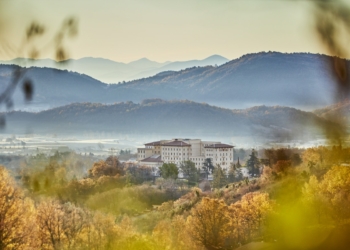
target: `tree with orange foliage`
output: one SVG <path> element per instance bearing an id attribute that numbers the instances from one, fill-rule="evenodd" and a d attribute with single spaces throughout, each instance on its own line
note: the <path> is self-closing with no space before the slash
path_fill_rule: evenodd
<path id="1" fill-rule="evenodd" d="M 216 199 L 204 198 L 198 205 L 191 210 L 191 215 L 187 219 L 187 225 L 188 231 L 195 241 L 204 246 L 209 250 L 214 249 L 221 249 L 225 247 L 226 240 L 228 237 L 229 229 L 228 225 L 229 219 L 228 212 L 228 208 L 224 201 Z"/>
<path id="2" fill-rule="evenodd" d="M 280 160 L 276 162 L 277 163 L 273 165 L 273 170 L 277 173 L 286 173 L 291 166 L 292 166 L 292 162 L 289 160 Z"/>
<path id="3" fill-rule="evenodd" d="M 24 249 L 35 248 L 35 244 L 37 233 L 35 225 L 35 209 L 31 200 L 25 198 L 21 190 L 17 187 L 16 187 L 14 182 L 5 168 L 1 166 L 0 169 L 0 249 Z"/>
<path id="4" fill-rule="evenodd" d="M 229 210 L 229 219 L 230 217 L 229 225 L 229 229 L 231 232 L 231 243 L 233 246 L 238 245 L 263 236 L 263 229 L 266 223 L 266 219 L 268 214 L 272 212 L 275 203 L 269 199 L 269 195 L 267 193 L 254 192 L 246 194 L 240 199 L 242 200 L 230 205 Z"/>
<path id="5" fill-rule="evenodd" d="M 89 170 L 89 176 L 93 178 L 97 178 L 104 175 L 107 176 L 114 176 L 118 174 L 123 176 L 124 172 L 123 166 L 120 162 L 117 157 L 113 156 L 111 156 L 106 159 L 106 161 L 101 160 L 101 161 L 94 163 L 93 167 Z"/>

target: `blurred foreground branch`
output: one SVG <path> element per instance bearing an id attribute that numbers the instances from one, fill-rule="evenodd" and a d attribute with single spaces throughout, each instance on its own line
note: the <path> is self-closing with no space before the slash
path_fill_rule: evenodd
<path id="1" fill-rule="evenodd" d="M 54 57 L 57 63 L 65 63 L 69 57 L 65 44 L 65 40 L 68 38 L 72 38 L 78 34 L 78 23 L 77 18 L 71 17 L 64 20 L 60 28 L 51 39 L 49 39 L 47 43 L 39 49 L 37 48 L 38 40 L 44 40 L 43 35 L 47 32 L 48 28 L 40 23 L 34 21 L 28 25 L 21 44 L 17 48 L 14 42 L 7 41 L 7 36 L 3 28 L 7 25 L 8 20 L 0 19 L 0 46 L 3 50 L 0 50 L 0 56 L 5 55 L 15 58 L 21 61 L 21 65 L 26 65 L 27 61 L 36 59 L 48 52 L 54 52 L 53 59 Z M 24 96 L 26 102 L 30 102 L 33 98 L 34 90 L 34 84 L 33 80 L 25 76 L 28 70 L 29 69 L 18 66 L 13 66 L 11 80 L 7 85 L 3 87 L 3 90 L 0 94 L 0 106 L 4 104 L 7 110 L 11 110 L 14 106 L 13 97 L 15 91 L 19 84 L 21 85 Z M 5 114 L 0 114 L 0 128 L 4 127 L 6 123 Z M 4 6 L 3 1 L 0 1 L 0 8 Z"/>

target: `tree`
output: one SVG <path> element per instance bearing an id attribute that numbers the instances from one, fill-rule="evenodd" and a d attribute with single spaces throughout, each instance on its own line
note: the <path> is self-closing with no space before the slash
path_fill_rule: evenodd
<path id="1" fill-rule="evenodd" d="M 171 178 L 172 179 L 177 179 L 179 171 L 178 172 L 178 167 L 173 163 L 165 163 L 159 168 L 160 174 L 163 178 L 167 179 Z"/>
<path id="2" fill-rule="evenodd" d="M 293 163 L 289 160 L 280 160 L 276 162 L 277 163 L 273 165 L 273 170 L 277 173 L 286 173 L 290 168 L 292 164 Z"/>
<path id="3" fill-rule="evenodd" d="M 249 159 L 247 161 L 246 165 L 248 169 L 250 174 L 253 176 L 259 176 L 260 174 L 260 167 L 259 169 L 260 162 L 258 158 L 257 159 L 257 154 L 255 150 L 253 149 L 251 154 L 249 155 Z"/>
<path id="4" fill-rule="evenodd" d="M 224 248 L 225 244 L 225 240 L 227 239 L 229 232 L 229 223 L 228 208 L 224 201 L 216 199 L 204 198 L 198 205 L 191 210 L 191 214 L 187 220 L 187 228 L 189 233 L 193 238 L 197 242 L 201 244 L 207 248 L 205 249 L 220 249 Z"/>
<path id="5" fill-rule="evenodd" d="M 207 176 L 207 180 L 208 179 L 208 175 L 213 173 L 214 167 L 210 158 L 206 158 L 203 165 L 203 169 Z"/>
<path id="6" fill-rule="evenodd" d="M 184 176 L 184 178 L 186 178 L 188 179 L 188 183 L 189 185 L 193 185 L 197 182 L 199 181 L 199 173 L 200 175 L 199 169 L 196 168 L 195 163 L 189 160 L 187 161 L 185 161 L 180 164 L 180 169 L 182 172 Z"/>
<path id="7" fill-rule="evenodd" d="M 326 214 L 331 218 L 333 218 L 339 221 L 344 220 L 350 218 L 350 168 L 346 166 L 334 166 L 326 173 L 321 181 L 317 181 L 317 179 L 315 176 L 311 176 L 309 182 L 305 186 L 303 193 L 305 198 L 303 199 L 310 201 L 316 211 L 320 211 L 320 207 L 322 207 L 323 211 L 326 209 L 331 213 Z M 323 217 L 325 214 L 323 212 Z"/>
<path id="8" fill-rule="evenodd" d="M 241 168 L 242 167 L 240 163 L 239 156 L 236 164 L 237 169 L 238 168 Z"/>
<path id="9" fill-rule="evenodd" d="M 38 208 L 37 221 L 39 227 L 41 246 L 43 249 L 52 248 L 56 250 L 62 248 L 64 241 L 64 235 L 63 226 L 64 214 L 62 206 L 57 202 L 52 200 L 50 201 L 45 201 L 40 204 Z"/>
<path id="10" fill-rule="evenodd" d="M 35 225 L 35 210 L 32 201 L 24 196 L 20 189 L 17 187 L 5 168 L 1 166 L 0 169 L 0 250 L 9 249 L 28 249 L 32 247 L 35 248 L 34 243 L 36 240 L 37 233 Z"/>
<path id="11" fill-rule="evenodd" d="M 48 200 L 43 202 L 38 206 L 37 213 L 37 223 L 39 228 L 41 245 L 41 249 L 78 249 L 87 243 L 86 234 L 88 229 L 91 228 L 92 218 L 92 214 L 88 211 L 82 208 L 76 206 L 70 203 L 61 204 L 54 200 Z"/>
<path id="12" fill-rule="evenodd" d="M 127 175 L 128 179 L 129 177 L 129 182 L 135 184 L 141 184 L 146 181 L 153 181 L 154 177 L 152 168 L 144 165 L 139 166 L 132 164 L 127 164 L 125 168 Z"/>
<path id="13" fill-rule="evenodd" d="M 63 205 L 64 216 L 65 215 L 63 220 L 62 222 L 63 232 L 67 242 L 67 249 L 77 249 L 79 246 L 83 245 L 83 240 L 81 239 L 82 233 L 88 224 L 87 218 L 87 214 L 85 210 L 81 208 L 77 207 L 70 203 L 67 203 Z"/>
<path id="14" fill-rule="evenodd" d="M 186 220 L 183 216 L 175 215 L 171 220 L 167 219 L 160 221 L 154 228 L 152 233 L 152 237 L 157 243 L 157 249 L 185 250 L 189 249 L 194 250 L 199 249 L 197 250 L 201 250 L 204 248 L 196 242 L 193 241 L 192 237 L 188 234 L 187 230 L 183 230 L 186 228 Z"/>
<path id="15" fill-rule="evenodd" d="M 231 163 L 230 167 L 228 171 L 228 181 L 230 182 L 234 182 L 241 181 L 243 179 L 243 175 L 241 169 L 241 167 L 238 159 L 238 163 L 236 164 Z"/>
<path id="16" fill-rule="evenodd" d="M 275 206 L 275 202 L 270 200 L 268 193 L 252 192 L 243 196 L 241 200 L 235 203 L 230 205 L 229 210 L 231 237 L 233 244 L 249 242 L 251 240 L 255 238 L 261 237 L 263 233 L 263 228 L 267 223 L 268 214 L 272 212 Z"/>
<path id="17" fill-rule="evenodd" d="M 291 161 L 293 166 L 297 166 L 301 164 L 302 162 L 302 160 L 299 154 L 295 153 L 291 156 Z"/>
<path id="18" fill-rule="evenodd" d="M 89 174 L 89 177 L 96 178 L 103 176 L 114 176 L 118 174 L 123 176 L 124 172 L 123 166 L 120 162 L 117 157 L 113 156 L 109 156 L 105 161 L 102 160 L 98 162 L 95 162 L 92 168 L 88 170 Z"/>
<path id="19" fill-rule="evenodd" d="M 219 166 L 218 164 L 213 173 L 213 187 L 216 188 L 220 188 L 226 185 L 227 183 L 227 179 L 226 174 L 224 169 L 222 169 L 220 165 Z"/>
<path id="20" fill-rule="evenodd" d="M 234 159 L 235 159 L 239 158 L 244 160 L 246 156 L 246 151 L 242 148 L 241 148 L 238 150 L 234 149 Z"/>

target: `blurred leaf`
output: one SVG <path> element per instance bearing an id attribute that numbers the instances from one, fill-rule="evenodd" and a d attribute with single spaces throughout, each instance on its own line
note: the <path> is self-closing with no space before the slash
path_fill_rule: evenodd
<path id="1" fill-rule="evenodd" d="M 27 101 L 31 101 L 33 97 L 33 91 L 34 93 L 33 85 L 32 81 L 30 79 L 26 79 L 23 84 L 22 87 L 23 92 L 25 96 L 25 100 Z"/>
<path id="2" fill-rule="evenodd" d="M 26 35 L 27 35 L 27 39 L 31 39 L 32 37 L 42 35 L 45 31 L 45 30 L 44 26 L 41 25 L 35 22 L 33 22 L 29 27 L 27 30 Z"/>

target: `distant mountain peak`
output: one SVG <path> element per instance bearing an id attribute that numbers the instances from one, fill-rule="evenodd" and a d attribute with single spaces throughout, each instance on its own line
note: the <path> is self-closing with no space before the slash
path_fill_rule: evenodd
<path id="1" fill-rule="evenodd" d="M 224 60 L 230 61 L 229 60 L 229 59 L 217 54 L 213 54 L 215 55 L 212 55 L 204 59 L 205 60 L 213 59 L 217 60 L 221 60 L 219 59 Z"/>
<path id="2" fill-rule="evenodd" d="M 161 63 L 154 61 L 153 61 L 149 59 L 144 57 L 144 58 L 139 59 L 135 61 L 133 61 L 129 63 L 126 64 L 129 66 L 131 66 L 135 68 L 141 69 L 145 69 L 158 68 L 166 64 L 167 63 Z"/>
<path id="3" fill-rule="evenodd" d="M 145 57 L 142 58 L 138 59 L 139 60 L 132 61 L 126 64 L 129 64 L 127 65 L 143 64 L 163 64 L 155 61 L 153 61 Z"/>
<path id="4" fill-rule="evenodd" d="M 141 58 L 137 60 L 133 61 L 127 64 L 132 64 L 140 62 L 155 62 L 153 61 L 152 61 L 149 59 L 145 57 Z"/>

